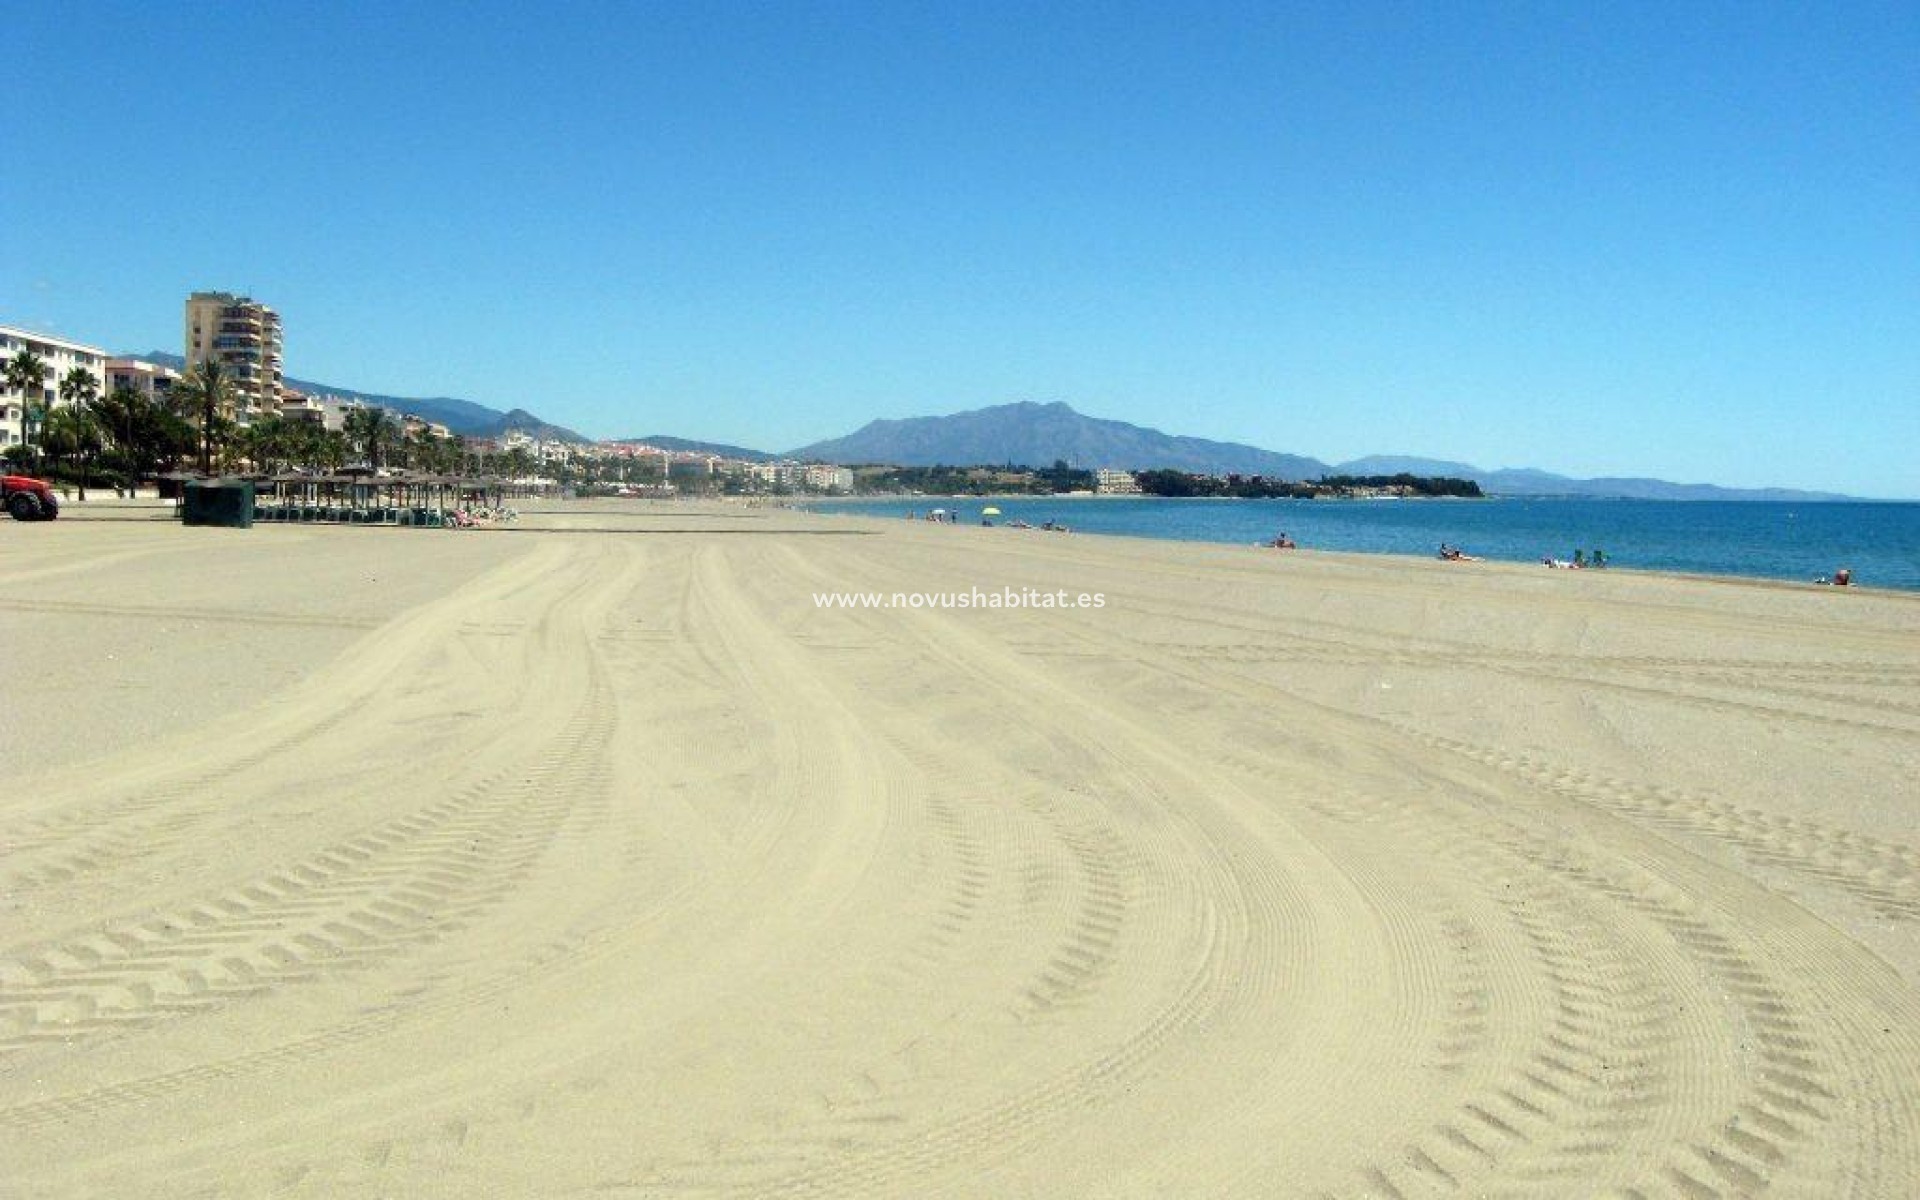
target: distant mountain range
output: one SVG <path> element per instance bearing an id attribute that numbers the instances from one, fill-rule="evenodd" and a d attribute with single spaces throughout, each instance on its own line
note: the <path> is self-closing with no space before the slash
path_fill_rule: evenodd
<path id="1" fill-rule="evenodd" d="M 693 440 L 667 435 L 651 435 L 606 439 L 617 442 L 640 443 L 670 451 L 713 455 L 724 458 L 760 462 L 771 461 L 778 457 L 770 453 L 732 445 Z"/>
<path id="2" fill-rule="evenodd" d="M 789 457 L 848 465 L 885 463 L 906 466 L 959 465 L 1006 463 L 1043 467 L 1061 459 L 1076 467 L 1136 470 L 1166 468 L 1202 473 L 1259 475 L 1298 480 L 1330 475 L 1388 475 L 1400 473 L 1473 479 L 1489 494 L 1681 500 L 1786 500 L 1806 502 L 1850 499 L 1840 494 L 1782 489 L 1740 489 L 1639 478 L 1578 479 L 1533 469 L 1486 470 L 1461 462 L 1402 456 L 1371 456 L 1333 465 L 1309 457 L 1275 452 L 1248 445 L 1170 435 L 1155 429 L 1080 414 L 1065 403 L 1019 402 L 936 417 L 873 421 L 852 434 L 795 449 Z"/>
<path id="3" fill-rule="evenodd" d="M 1675 500 L 1770 500 L 1804 502 L 1849 500 L 1844 494 L 1775 488 L 1742 489 L 1632 477 L 1574 478 L 1530 468 L 1487 470 L 1462 462 L 1410 456 L 1373 455 L 1338 464 L 1246 445 L 1164 433 L 1160 430 L 1082 414 L 1065 403 L 1016 402 L 940 416 L 874 421 L 844 437 L 818 442 L 778 455 L 738 446 L 657 434 L 612 440 L 641 442 L 667 449 L 755 461 L 789 458 L 846 465 L 885 464 L 904 466 L 1015 464 L 1041 468 L 1061 459 L 1076 467 L 1136 470 L 1163 468 L 1200 473 L 1258 475 L 1298 481 L 1332 475 L 1389 475 L 1401 473 L 1473 479 L 1489 494 Z M 435 421 L 460 435 L 496 438 L 515 430 L 540 439 L 585 444 L 591 439 L 518 408 L 503 412 L 464 399 L 395 397 L 324 383 L 289 378 L 286 384 L 303 392 L 346 398 Z M 184 370 L 184 359 L 162 350 L 132 356 Z"/>
<path id="4" fill-rule="evenodd" d="M 411 398 L 368 393 L 337 385 L 289 378 L 285 381 L 288 386 L 306 393 L 352 399 L 399 413 L 409 413 L 446 426 L 453 432 L 464 436 L 497 438 L 510 431 L 519 431 L 538 439 L 583 444 L 591 440 L 570 429 L 549 423 L 523 409 L 517 408 L 503 412 L 463 399 L 443 397 Z M 132 357 L 182 370 L 187 366 L 181 356 L 161 351 L 149 351 Z"/>
<path id="5" fill-rule="evenodd" d="M 852 434 L 793 450 L 791 457 L 843 464 L 883 463 L 912 466 L 1014 463 L 1042 467 L 1062 459 L 1075 466 L 1129 469 L 1168 468 L 1194 472 L 1258 474 L 1296 480 L 1326 473 L 1326 464 L 1314 459 L 1236 444 L 1168 434 L 1119 421 L 1085 416 L 1064 403 L 1019 402 L 942 416 L 873 421 Z"/>

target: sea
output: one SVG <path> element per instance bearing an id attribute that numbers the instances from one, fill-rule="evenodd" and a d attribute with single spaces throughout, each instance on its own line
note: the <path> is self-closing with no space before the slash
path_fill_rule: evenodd
<path id="1" fill-rule="evenodd" d="M 936 507 L 955 511 L 961 523 L 978 525 L 987 506 L 1002 510 L 995 523 L 1023 520 L 1036 526 L 1050 520 L 1082 533 L 1252 545 L 1286 534 L 1302 548 L 1398 555 L 1434 556 L 1443 541 L 1486 559 L 1534 563 L 1602 550 L 1611 568 L 1813 582 L 1846 567 L 1858 585 L 1920 591 L 1920 502 L 1744 502 L 1620 500 L 1500 497 L 1476 500 L 1263 500 L 1132 497 L 1036 497 L 966 498 L 913 497 L 810 502 L 812 511 L 904 519 Z"/>

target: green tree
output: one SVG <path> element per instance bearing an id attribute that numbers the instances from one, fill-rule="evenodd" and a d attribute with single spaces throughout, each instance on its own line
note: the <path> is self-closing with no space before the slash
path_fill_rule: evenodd
<path id="1" fill-rule="evenodd" d="M 296 425 L 286 417 L 276 414 L 258 419 L 245 430 L 241 439 L 247 456 L 256 470 L 266 473 L 275 473 L 293 461 L 295 453 L 297 432 Z"/>
<path id="2" fill-rule="evenodd" d="M 306 420 L 288 421 L 285 444 L 288 465 L 312 468 L 320 465 L 323 457 L 326 432 L 323 426 Z"/>
<path id="3" fill-rule="evenodd" d="M 69 406 L 82 407 L 90 405 L 99 395 L 99 380 L 93 373 L 77 366 L 70 369 L 60 382 L 58 389 L 60 399 Z"/>
<path id="4" fill-rule="evenodd" d="M 351 410 L 344 420 L 344 431 L 350 444 L 364 456 L 369 466 L 377 471 L 381 466 L 387 450 L 394 440 L 399 426 L 389 411 L 378 406 L 368 405 Z"/>
<path id="5" fill-rule="evenodd" d="M 142 422 L 148 402 L 142 394 L 130 388 L 122 387 L 91 402 L 89 407 L 111 448 L 115 464 L 122 473 L 129 492 L 136 485 L 141 455 L 137 449 L 135 427 Z"/>
<path id="6" fill-rule="evenodd" d="M 224 413 L 231 403 L 231 386 L 220 363 L 212 358 L 201 363 L 173 388 L 174 399 L 183 411 L 197 416 L 200 430 L 199 464 L 202 474 L 211 474 L 217 441 L 224 440 L 216 436 L 232 428 L 232 423 L 224 418 Z"/>
<path id="7" fill-rule="evenodd" d="M 221 473 L 237 470 L 244 452 L 240 437 L 244 431 L 235 419 L 217 412 L 203 431 L 203 438 L 210 449 L 206 452 L 210 460 L 210 470 L 216 466 Z"/>
<path id="8" fill-rule="evenodd" d="M 5 380 L 8 388 L 22 392 L 22 445 L 32 446 L 34 424 L 45 408 L 43 393 L 47 376 L 46 362 L 31 351 L 22 349 L 9 360 L 5 369 Z"/>
<path id="9" fill-rule="evenodd" d="M 48 416 L 44 430 L 43 446 L 57 464 L 77 463 L 79 471 L 79 500 L 86 501 L 91 465 L 103 444 L 102 432 L 89 405 L 70 404 L 54 410 Z"/>

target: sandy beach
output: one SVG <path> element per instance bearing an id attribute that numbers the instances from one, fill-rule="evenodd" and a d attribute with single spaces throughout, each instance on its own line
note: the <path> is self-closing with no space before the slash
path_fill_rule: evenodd
<path id="1" fill-rule="evenodd" d="M 1920 595 L 1096 538 L 710 505 L 555 504 L 500 532 L 270 526 L 235 532 L 92 516 L 0 528 L 0 763 L 0 1196 L 695 1196 L 1879 1198 L 1920 1196 Z M 1098 593 L 1098 609 L 832 609 L 815 593 L 970 591 Z"/>

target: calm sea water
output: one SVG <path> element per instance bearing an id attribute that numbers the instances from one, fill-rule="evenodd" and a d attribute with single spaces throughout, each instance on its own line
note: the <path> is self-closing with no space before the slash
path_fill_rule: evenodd
<path id="1" fill-rule="evenodd" d="M 1494 499 L 1478 501 L 1330 501 L 1095 498 L 922 499 L 856 500 L 809 504 L 816 511 L 899 517 L 938 506 L 957 510 L 963 523 L 977 524 L 988 504 L 1004 510 L 999 520 L 1058 521 L 1080 532 L 1251 545 L 1286 531 L 1301 547 L 1369 553 L 1432 555 L 1443 540 L 1484 558 L 1528 562 L 1601 548 L 1615 567 L 1809 581 L 1849 566 L 1858 584 L 1920 590 L 1920 503 L 1822 503 L 1614 501 L 1574 499 Z"/>

